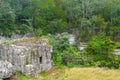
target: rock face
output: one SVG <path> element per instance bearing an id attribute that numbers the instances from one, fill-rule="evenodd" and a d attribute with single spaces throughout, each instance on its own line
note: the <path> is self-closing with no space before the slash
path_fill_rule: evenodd
<path id="1" fill-rule="evenodd" d="M 69 41 L 70 44 L 74 44 L 75 42 L 75 35 L 70 34 L 69 37 L 68 41 Z"/>
<path id="2" fill-rule="evenodd" d="M 18 42 L 15 44 L 8 45 L 2 44 L 0 44 L 0 60 L 4 60 L 4 61 L 6 60 L 12 64 L 15 68 L 17 70 L 19 70 L 26 75 L 31 75 L 40 73 L 41 71 L 50 69 L 52 66 L 52 62 L 51 57 L 52 47 L 43 40 L 44 41 L 31 42 L 27 41 L 29 42 Z"/>
<path id="3" fill-rule="evenodd" d="M 87 45 L 86 43 L 80 42 L 79 50 L 81 51 L 85 51 L 84 50 Z"/>
<path id="4" fill-rule="evenodd" d="M 115 49 L 114 52 L 114 54 L 120 55 L 120 49 Z"/>
<path id="5" fill-rule="evenodd" d="M 5 61 L 0 61 L 0 77 L 3 78 L 9 78 L 14 75 L 16 71 L 14 66 L 9 62 Z"/>

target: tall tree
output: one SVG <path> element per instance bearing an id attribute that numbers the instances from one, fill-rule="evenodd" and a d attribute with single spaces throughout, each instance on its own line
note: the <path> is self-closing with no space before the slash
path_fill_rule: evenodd
<path id="1" fill-rule="evenodd" d="M 14 10 L 12 9 L 9 3 L 2 0 L 0 2 L 0 30 L 3 34 L 4 35 L 8 35 L 6 34 L 10 35 L 13 28 L 14 28 L 15 14 Z M 6 31 L 7 29 L 7 33 Z M 2 32 L 2 30 L 3 30 L 3 31 Z"/>

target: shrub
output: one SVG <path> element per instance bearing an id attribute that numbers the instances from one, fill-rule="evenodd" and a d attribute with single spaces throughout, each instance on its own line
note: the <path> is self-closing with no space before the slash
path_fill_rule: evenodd
<path id="1" fill-rule="evenodd" d="M 116 43 L 116 48 L 120 48 L 120 43 Z"/>
<path id="2" fill-rule="evenodd" d="M 89 41 L 86 49 L 87 53 L 92 54 L 107 54 L 111 52 L 115 49 L 115 43 L 107 37 L 106 37 L 104 33 L 99 33 L 98 35 L 94 36 L 93 37 L 91 41 Z"/>
<path id="3" fill-rule="evenodd" d="M 72 57 L 71 56 L 79 54 L 78 53 L 77 48 L 73 45 L 69 44 L 68 37 L 69 39 L 69 34 L 67 33 L 63 33 L 61 34 L 53 35 L 49 35 L 47 36 L 51 45 L 53 46 L 53 49 L 52 58 L 55 64 L 55 65 L 60 66 L 62 64 L 63 64 L 67 65 L 67 61 L 72 60 L 68 58 Z"/>
<path id="4" fill-rule="evenodd" d="M 93 36 L 92 40 L 88 42 L 88 45 L 86 49 L 85 49 L 87 53 L 87 55 L 91 55 L 90 56 L 93 60 L 94 64 L 92 65 L 96 66 L 103 67 L 115 68 L 119 68 L 120 61 L 119 57 L 120 59 L 120 56 L 114 55 L 116 54 L 111 54 L 116 47 L 116 44 L 107 37 L 106 37 L 104 33 L 100 33 L 96 36 Z"/>
<path id="5" fill-rule="evenodd" d="M 110 53 L 116 48 L 116 47 L 115 43 L 112 41 L 107 37 L 106 37 L 104 33 L 100 33 L 96 36 L 93 37 L 91 41 L 88 42 L 88 45 L 86 49 L 85 50 L 85 51 L 80 52 L 76 46 L 77 45 L 73 45 L 69 44 L 68 37 L 69 39 L 69 34 L 67 33 L 61 33 L 63 34 L 52 35 L 48 35 L 47 38 L 48 38 L 50 43 L 53 47 L 52 60 L 53 60 L 55 65 L 58 66 L 65 65 L 69 67 L 80 66 L 86 66 L 84 67 L 91 66 L 104 67 L 115 68 L 119 68 L 120 61 L 120 57 L 116 55 Z"/>

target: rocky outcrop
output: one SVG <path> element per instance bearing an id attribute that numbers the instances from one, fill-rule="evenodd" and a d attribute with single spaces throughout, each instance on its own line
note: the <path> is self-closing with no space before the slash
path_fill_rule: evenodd
<path id="1" fill-rule="evenodd" d="M 14 44 L 8 44 L 10 45 L 2 44 L 0 46 L 0 60 L 4 60 L 5 62 L 5 60 L 9 62 L 14 66 L 16 70 L 22 71 L 22 73 L 24 73 L 26 75 L 31 75 L 40 73 L 41 71 L 50 69 L 52 66 L 51 54 L 52 50 L 52 46 L 51 46 L 44 40 L 35 41 L 31 42 L 28 40 L 24 41 L 26 42 L 21 41 L 23 42 L 17 42 Z"/>
<path id="2" fill-rule="evenodd" d="M 15 74 L 16 70 L 15 68 L 10 62 L 6 61 L 0 61 L 0 78 L 9 78 Z"/>

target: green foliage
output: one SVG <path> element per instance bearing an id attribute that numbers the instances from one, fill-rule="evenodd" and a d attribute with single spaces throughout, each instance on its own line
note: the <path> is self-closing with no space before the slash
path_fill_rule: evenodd
<path id="1" fill-rule="evenodd" d="M 116 67 L 119 63 L 119 58 L 115 56 L 113 57 L 110 56 L 112 51 L 116 48 L 120 48 L 120 44 L 118 43 L 115 44 L 112 40 L 116 41 L 120 41 L 120 4 L 119 6 L 120 2 L 119 0 L 58 0 L 8 0 L 0 0 L 0 34 L 4 36 L 11 37 L 12 33 L 23 34 L 30 32 L 31 33 L 35 36 L 40 36 L 50 34 L 48 33 L 53 34 L 47 36 L 49 39 L 50 43 L 53 47 L 53 51 L 52 58 L 55 64 L 56 65 L 60 66 L 62 64 L 67 65 L 70 67 L 77 65 L 92 66 L 92 65 L 97 66 L 112 66 Z M 68 39 L 69 37 L 67 33 L 63 33 L 63 32 L 71 31 L 72 32 L 76 35 L 76 39 L 78 43 L 81 41 L 88 42 L 88 45 L 86 49 L 86 52 L 81 52 L 77 49 L 76 45 L 73 45 L 69 44 Z M 13 43 L 9 41 L 5 41 L 4 44 L 11 44 Z M 103 32 L 104 33 L 99 33 L 99 32 Z M 107 37 L 108 35 L 110 39 Z"/>
<path id="2" fill-rule="evenodd" d="M 116 48 L 120 48 L 120 43 L 116 43 Z"/>
<path id="3" fill-rule="evenodd" d="M 110 54 L 112 55 L 106 55 L 94 54 L 96 55 L 91 55 L 91 56 L 93 60 L 93 66 L 101 67 L 105 67 L 118 69 L 120 66 L 119 67 L 120 61 L 120 56 L 118 55 Z"/>
<path id="4" fill-rule="evenodd" d="M 10 36 L 12 34 L 12 30 L 14 30 L 14 25 L 15 17 L 15 13 L 13 9 L 11 7 L 9 3 L 2 0 L 1 2 L 0 0 L 0 30 L 3 35 Z"/>
<path id="5" fill-rule="evenodd" d="M 12 41 L 6 40 L 2 42 L 2 44 L 11 45 L 9 44 L 14 44 L 14 42 Z"/>
<path id="6" fill-rule="evenodd" d="M 106 36 L 105 35 L 104 33 L 100 33 L 98 35 L 94 36 L 93 36 L 92 40 L 88 42 L 88 47 L 87 45 L 86 51 L 90 54 L 109 54 L 111 52 L 115 49 L 115 43 L 112 41 Z"/>
<path id="7" fill-rule="evenodd" d="M 36 29 L 33 31 L 35 31 L 35 35 L 38 36 L 42 36 L 43 32 L 41 28 Z"/>
<path id="8" fill-rule="evenodd" d="M 112 40 L 114 40 L 118 41 L 120 37 L 119 36 L 120 28 L 119 30 L 120 22 L 120 16 L 119 18 L 120 9 L 119 11 L 120 5 L 119 7 L 120 1 L 118 0 L 58 0 L 60 1 L 56 0 L 1 0 L 0 3 L 0 31 L 1 35 L 10 36 L 11 36 L 12 33 L 24 34 L 28 32 L 32 33 L 35 35 L 40 36 L 44 34 L 45 35 L 49 33 L 51 34 L 62 33 L 66 31 L 73 30 L 74 34 L 75 33 L 79 43 L 80 39 L 82 41 L 90 41 L 88 40 L 92 38 L 90 37 L 101 31 L 105 32 L 108 36 L 110 36 Z"/>
<path id="9" fill-rule="evenodd" d="M 105 35 L 104 33 L 100 33 L 97 35 L 92 37 L 92 40 L 88 42 L 88 44 L 85 50 L 86 50 L 86 55 L 85 53 L 86 57 L 88 54 L 90 59 L 91 57 L 91 61 L 89 58 L 89 62 L 91 62 L 93 63 L 88 65 L 92 66 L 107 67 L 112 68 L 117 68 L 118 70 L 120 62 L 120 61 L 119 57 L 120 59 L 120 56 L 113 54 L 111 54 L 118 45 L 115 45 L 118 43 L 115 43 L 112 41 L 106 36 Z M 84 57 L 83 61 L 85 59 Z M 86 62 L 88 62 L 87 60 Z"/>
<path id="10" fill-rule="evenodd" d="M 113 40 L 118 41 L 119 41 L 120 37 L 120 26 L 111 26 L 108 34 L 111 36 Z"/>
<path id="11" fill-rule="evenodd" d="M 61 33 L 63 34 L 52 35 L 48 35 L 48 36 L 50 43 L 53 47 L 53 49 L 52 58 L 55 64 L 55 65 L 60 66 L 62 64 L 63 64 L 67 65 L 67 61 L 64 60 L 68 59 L 69 61 L 69 57 L 73 55 L 77 55 L 78 53 L 78 52 L 74 45 L 69 44 L 68 37 L 69 39 L 69 34 L 67 33 Z"/>
<path id="12" fill-rule="evenodd" d="M 70 45 L 68 41 L 69 35 L 70 34 L 64 33 L 56 35 L 49 35 L 47 36 L 49 39 L 51 45 L 53 45 L 53 49 L 52 58 L 55 64 L 56 65 L 58 66 L 65 65 L 69 67 L 80 66 L 93 66 L 102 67 L 115 68 L 119 68 L 120 61 L 119 56 L 112 54 L 111 54 L 116 47 L 116 44 L 112 41 L 106 36 L 105 35 L 104 33 L 98 33 L 98 35 L 97 36 L 93 36 L 92 40 L 88 42 L 88 46 L 86 47 L 85 51 L 82 52 L 78 50 L 76 46 L 74 45 Z"/>

